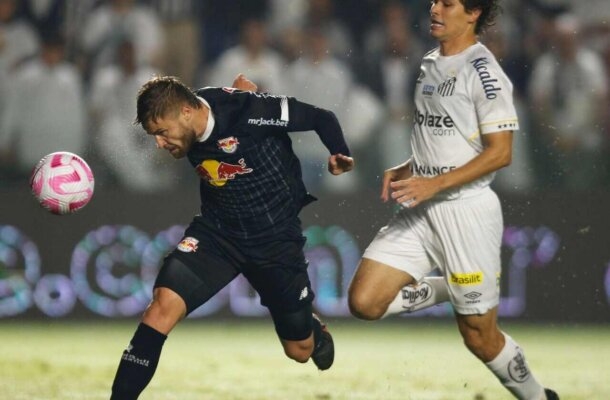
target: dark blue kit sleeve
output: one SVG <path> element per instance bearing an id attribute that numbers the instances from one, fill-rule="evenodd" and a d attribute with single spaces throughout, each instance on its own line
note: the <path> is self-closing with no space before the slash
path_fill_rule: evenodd
<path id="1" fill-rule="evenodd" d="M 333 112 L 305 103 L 299 101 L 293 98 L 288 98 L 290 119 L 288 126 L 288 130 L 293 132 L 314 130 L 332 155 L 339 154 L 350 156 L 350 151 L 344 138 L 343 132 L 338 120 Z"/>

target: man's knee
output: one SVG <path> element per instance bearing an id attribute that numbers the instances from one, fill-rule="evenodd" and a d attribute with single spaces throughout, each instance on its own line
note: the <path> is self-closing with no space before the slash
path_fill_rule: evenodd
<path id="1" fill-rule="evenodd" d="M 385 264 L 369 259 L 363 258 L 360 263 L 348 289 L 348 305 L 351 313 L 357 318 L 367 320 L 376 320 L 382 318 L 388 309 L 388 307 L 396 297 L 402 287 L 415 281 L 412 276 L 402 271 Z"/>
<path id="2" fill-rule="evenodd" d="M 465 345 L 476 357 L 485 362 L 492 361 L 500 352 L 504 345 L 504 338 L 498 330 L 498 334 L 493 333 L 491 334 L 483 335 L 479 332 L 470 334 L 463 336 Z"/>
<path id="3" fill-rule="evenodd" d="M 281 341 L 285 353 L 287 357 L 301 363 L 307 362 L 314 348 L 313 331 L 313 319 L 312 314 L 313 310 L 311 304 L 306 304 L 301 309 L 291 312 L 287 312 L 283 310 L 269 309 L 275 326 L 276 332 Z"/>
<path id="4" fill-rule="evenodd" d="M 381 304 L 372 296 L 365 291 L 361 291 L 350 287 L 348 294 L 348 303 L 350 312 L 354 317 L 365 320 L 378 320 L 383 316 L 387 308 L 387 304 Z"/>
<path id="5" fill-rule="evenodd" d="M 146 324 L 164 334 L 168 334 L 173 328 L 186 314 L 186 305 L 184 301 L 178 294 L 167 288 L 160 287 L 155 289 L 153 295 L 153 299 L 145 311 L 142 320 Z"/>
<path id="6" fill-rule="evenodd" d="M 314 345 L 313 338 L 299 341 L 289 341 L 283 340 L 282 342 L 285 354 L 289 358 L 300 363 L 306 363 L 309 359 L 313 350 Z"/>

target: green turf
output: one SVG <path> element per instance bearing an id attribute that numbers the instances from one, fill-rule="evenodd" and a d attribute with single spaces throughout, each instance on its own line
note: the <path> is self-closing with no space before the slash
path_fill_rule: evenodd
<path id="1" fill-rule="evenodd" d="M 396 319 L 390 322 L 376 323 L 329 321 L 335 339 L 337 352 L 335 364 L 330 371 L 319 372 L 312 363 L 300 364 L 285 358 L 270 321 L 227 322 L 190 320 L 177 327 L 166 343 L 156 376 L 140 398 L 144 400 L 281 400 L 373 400 L 459 400 L 466 399 L 507 400 L 512 398 L 480 362 L 468 353 L 452 323 Z M 110 386 L 121 352 L 129 340 L 137 323 L 135 320 L 126 322 L 0 322 L 0 400 L 108 399 Z M 539 380 L 560 392 L 562 400 L 610 400 L 610 326 L 527 325 L 506 323 L 502 326 L 524 347 L 529 363 Z"/>

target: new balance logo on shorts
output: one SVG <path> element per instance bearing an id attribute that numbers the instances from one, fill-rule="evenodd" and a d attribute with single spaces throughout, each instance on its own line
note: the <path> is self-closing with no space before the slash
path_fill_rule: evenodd
<path id="1" fill-rule="evenodd" d="M 300 294 L 299 299 L 299 300 L 303 300 L 303 299 L 307 298 L 308 294 L 308 288 L 306 287 L 304 287 Z"/>
<path id="2" fill-rule="evenodd" d="M 421 304 L 427 300 L 432 296 L 432 287 L 428 283 L 424 282 L 416 286 L 407 286 L 401 289 L 403 301 L 403 308 L 408 311 L 414 309 L 412 308 L 420 304 Z"/>

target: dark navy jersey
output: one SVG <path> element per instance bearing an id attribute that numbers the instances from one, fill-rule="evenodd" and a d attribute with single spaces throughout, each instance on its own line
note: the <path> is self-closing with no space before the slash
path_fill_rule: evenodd
<path id="1" fill-rule="evenodd" d="M 186 155 L 200 177 L 201 221 L 225 234 L 242 239 L 264 238 L 280 234 L 293 225 L 301 208 L 315 199 L 308 194 L 302 180 L 300 163 L 293 150 L 288 132 L 315 130 L 331 154 L 350 155 L 339 124 L 333 113 L 298 101 L 293 98 L 241 91 L 231 88 L 205 88 L 194 92 L 209 104 L 215 122 L 213 130 L 202 142 L 196 142 Z"/>

